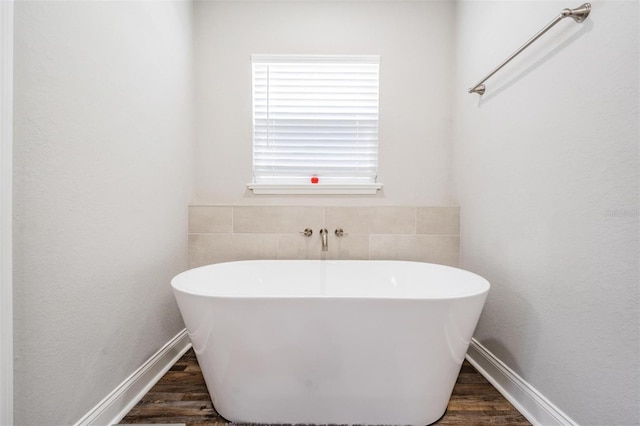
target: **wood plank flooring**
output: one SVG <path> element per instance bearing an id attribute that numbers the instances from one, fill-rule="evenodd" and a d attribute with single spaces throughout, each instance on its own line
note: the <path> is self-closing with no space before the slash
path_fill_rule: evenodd
<path id="1" fill-rule="evenodd" d="M 193 350 L 189 350 L 161 379 L 126 416 L 120 424 L 153 423 L 184 423 L 188 426 L 225 426 L 229 422 L 217 414 L 212 404 Z M 528 421 L 482 376 L 465 360 L 458 378 L 445 415 L 435 424 L 440 426 L 451 425 L 479 426 L 492 425 L 531 425 Z"/>

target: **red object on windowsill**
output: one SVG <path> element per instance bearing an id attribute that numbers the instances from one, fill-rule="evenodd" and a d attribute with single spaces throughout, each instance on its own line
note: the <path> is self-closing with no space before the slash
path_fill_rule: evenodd
<path id="1" fill-rule="evenodd" d="M 319 178 L 316 176 L 312 176 L 310 180 L 312 184 L 317 184 L 319 182 Z"/>

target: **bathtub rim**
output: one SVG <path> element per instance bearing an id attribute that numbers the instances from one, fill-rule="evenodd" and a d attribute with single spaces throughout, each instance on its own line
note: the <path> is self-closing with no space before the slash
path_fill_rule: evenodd
<path id="1" fill-rule="evenodd" d="M 487 296 L 491 286 L 490 282 L 485 278 L 473 272 L 457 267 L 427 262 L 404 260 L 332 260 L 310 259 L 259 259 L 255 260 L 239 260 L 209 264 L 189 269 L 178 274 L 171 279 L 171 287 L 173 291 L 193 296 L 224 300 L 236 299 L 245 300 L 257 299 L 264 300 L 308 300 L 312 299 L 331 300 L 395 301 L 455 300 L 483 296 Z M 419 297 L 387 296 L 383 297 L 367 296 L 323 295 L 281 295 L 260 295 L 242 294 L 226 295 L 206 294 L 202 292 L 189 290 L 179 286 L 178 282 L 183 280 L 194 271 L 200 271 L 204 269 L 211 269 L 218 265 L 274 263 L 272 262 L 316 263 L 320 264 L 343 263 L 365 263 L 370 262 L 391 264 L 396 263 L 407 264 L 407 263 L 427 265 L 448 270 L 454 273 L 471 276 L 480 283 L 481 289 L 458 295 Z"/>

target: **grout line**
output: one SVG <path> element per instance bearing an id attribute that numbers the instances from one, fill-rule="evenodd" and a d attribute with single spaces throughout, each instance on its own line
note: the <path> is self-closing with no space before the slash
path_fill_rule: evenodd
<path id="1" fill-rule="evenodd" d="M 326 226 L 326 207 L 323 207 L 323 214 L 322 227 L 325 228 Z"/>

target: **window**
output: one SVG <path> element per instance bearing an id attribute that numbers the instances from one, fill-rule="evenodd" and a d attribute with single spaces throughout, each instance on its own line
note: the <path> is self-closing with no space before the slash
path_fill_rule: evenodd
<path id="1" fill-rule="evenodd" d="M 252 55 L 253 95 L 253 184 L 248 185 L 256 193 L 374 193 L 383 185 L 376 183 L 378 159 L 378 96 L 379 56 L 290 56 Z"/>

